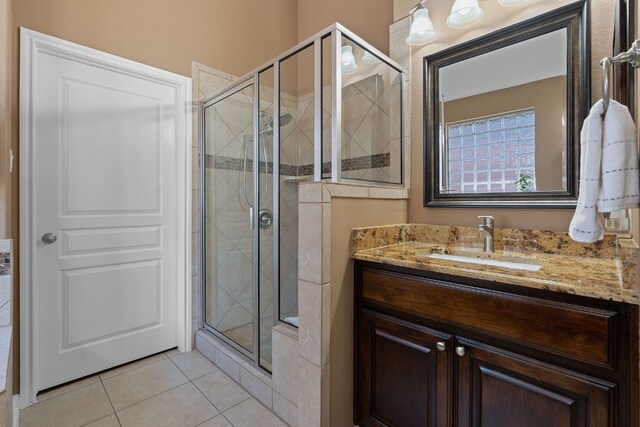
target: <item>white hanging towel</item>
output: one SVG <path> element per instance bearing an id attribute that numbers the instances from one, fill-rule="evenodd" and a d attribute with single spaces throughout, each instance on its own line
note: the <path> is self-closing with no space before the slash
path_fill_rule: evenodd
<path id="1" fill-rule="evenodd" d="M 604 237 L 604 230 L 596 212 L 612 212 L 624 209 L 637 207 L 640 201 L 640 180 L 638 168 L 638 149 L 636 141 L 636 129 L 627 107 L 611 99 L 604 121 L 602 117 L 603 103 L 601 99 L 592 108 L 583 125 L 581 133 L 581 157 L 579 195 L 576 210 L 569 228 L 569 236 L 577 242 L 590 243 L 600 240 Z"/>

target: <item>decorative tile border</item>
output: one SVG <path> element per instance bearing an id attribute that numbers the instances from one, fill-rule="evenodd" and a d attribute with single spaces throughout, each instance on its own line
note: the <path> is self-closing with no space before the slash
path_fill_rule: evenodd
<path id="1" fill-rule="evenodd" d="M 342 159 L 342 171 L 351 171 L 389 167 L 391 163 L 391 157 L 390 153 L 382 153 L 373 155 Z M 205 168 L 223 170 L 237 171 L 242 172 L 244 169 L 244 163 L 243 159 L 224 156 L 205 154 Z M 288 176 L 307 176 L 313 174 L 313 164 L 308 164 L 300 166 L 285 164 L 281 164 L 280 169 L 281 175 Z M 268 170 L 273 170 L 273 163 L 260 161 L 260 172 L 266 172 L 268 166 Z M 322 173 L 331 173 L 331 162 L 323 162 Z M 247 171 L 253 172 L 253 160 L 247 159 Z"/>

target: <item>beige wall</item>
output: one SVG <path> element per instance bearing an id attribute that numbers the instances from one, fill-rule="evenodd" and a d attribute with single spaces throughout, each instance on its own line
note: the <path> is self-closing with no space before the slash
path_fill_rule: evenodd
<path id="1" fill-rule="evenodd" d="M 15 25 L 25 27 L 187 76 L 191 74 L 191 60 L 237 75 L 242 75 L 297 43 L 297 0 L 272 0 L 266 1 L 252 0 L 108 0 L 13 0 Z"/>
<path id="2" fill-rule="evenodd" d="M 353 328 L 354 310 L 353 261 L 350 257 L 351 232 L 352 228 L 389 224 L 405 223 L 407 219 L 406 201 L 400 200 L 358 199 L 334 197 L 331 202 L 331 320 L 330 359 L 331 363 L 330 386 L 330 397 L 331 427 L 353 427 Z"/>
<path id="3" fill-rule="evenodd" d="M 468 30 L 453 30 L 446 27 L 445 22 L 450 10 L 450 3 L 442 2 L 438 0 L 425 0 L 425 6 L 430 10 L 430 16 L 439 34 L 438 39 L 431 44 L 411 49 L 411 169 L 409 211 L 409 222 L 448 225 L 473 226 L 477 224 L 476 216 L 489 213 L 494 216 L 498 227 L 533 229 L 567 230 L 573 213 L 573 209 L 558 209 L 458 208 L 424 208 L 423 185 L 423 61 L 424 57 L 452 46 L 481 36 L 509 25 L 514 24 L 573 2 L 572 0 L 541 0 L 516 8 L 506 8 L 499 6 L 497 2 L 480 2 L 485 12 L 483 20 L 476 26 Z M 600 97 L 600 69 L 597 64 L 600 58 L 610 54 L 611 39 L 615 2 L 611 0 L 591 0 L 592 30 L 592 85 L 594 98 Z M 416 3 L 412 0 L 394 0 L 394 19 L 399 20 L 406 17 L 409 11 Z"/>
<path id="4" fill-rule="evenodd" d="M 558 191 L 562 189 L 563 162 L 564 130 L 562 124 L 562 117 L 566 110 L 566 76 L 559 76 L 530 83 L 446 102 L 444 106 L 444 115 L 446 123 L 450 123 L 469 120 L 534 107 L 536 116 L 536 166 L 535 170 L 537 191 Z"/>
<path id="5" fill-rule="evenodd" d="M 385 54 L 389 53 L 389 26 L 393 21 L 393 0 L 321 0 L 298 0 L 298 40 L 302 41 L 337 21 L 370 43 Z"/>

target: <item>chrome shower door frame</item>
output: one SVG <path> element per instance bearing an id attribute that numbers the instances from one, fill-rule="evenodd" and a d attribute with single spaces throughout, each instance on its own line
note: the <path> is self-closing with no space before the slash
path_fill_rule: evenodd
<path id="1" fill-rule="evenodd" d="M 259 300 L 259 276 L 260 272 L 259 253 L 259 219 L 255 208 L 260 203 L 259 180 L 260 169 L 259 164 L 259 98 L 258 73 L 254 75 L 244 78 L 232 84 L 217 95 L 202 102 L 199 109 L 199 155 L 200 177 L 200 215 L 199 219 L 201 227 L 200 263 L 201 273 L 201 310 L 199 322 L 199 326 L 212 334 L 251 360 L 256 366 L 260 366 L 260 352 L 259 339 L 260 323 Z M 206 198 L 205 121 L 205 109 L 210 107 L 253 85 L 253 102 L 252 106 L 253 124 L 253 164 L 252 171 L 253 189 L 252 206 L 249 210 L 249 219 L 252 232 L 252 254 L 253 318 L 253 353 L 206 323 L 206 263 L 204 257 L 206 253 Z"/>
<path id="2" fill-rule="evenodd" d="M 341 177 L 342 150 L 341 141 L 342 78 L 340 66 L 341 52 L 341 44 L 343 37 L 358 45 L 401 74 L 400 83 L 400 183 L 388 184 L 393 187 L 402 186 L 405 181 L 403 145 L 404 137 L 404 91 L 406 71 L 397 63 L 360 37 L 340 24 L 335 23 L 253 70 L 225 88 L 217 95 L 202 102 L 200 106 L 200 130 L 201 226 L 201 255 L 206 254 L 205 228 L 205 203 L 204 112 L 205 108 L 250 85 L 254 84 L 253 105 L 253 134 L 254 142 L 259 140 L 260 86 L 260 74 L 273 67 L 274 80 L 273 85 L 273 162 L 272 166 L 273 186 L 273 261 L 274 265 L 273 282 L 273 326 L 282 325 L 289 328 L 296 328 L 280 319 L 280 170 L 280 106 L 281 102 L 280 85 L 280 65 L 284 60 L 309 47 L 313 47 L 313 82 L 314 104 L 313 121 L 314 125 L 313 148 L 313 181 L 350 182 L 362 182 L 360 181 Z M 253 174 L 254 191 L 253 200 L 254 209 L 251 218 L 253 244 L 254 318 L 254 353 L 252 353 L 206 324 L 206 303 L 205 299 L 206 263 L 201 261 L 201 272 L 202 305 L 200 326 L 213 334 L 249 358 L 260 368 L 260 265 L 259 261 L 260 253 L 259 218 L 255 207 L 259 207 L 259 143 L 255 142 L 253 152 L 255 164 Z M 323 40 L 332 36 L 331 43 L 331 159 L 331 177 L 323 180 L 323 162 L 322 137 L 323 109 L 322 105 L 323 91 Z"/>

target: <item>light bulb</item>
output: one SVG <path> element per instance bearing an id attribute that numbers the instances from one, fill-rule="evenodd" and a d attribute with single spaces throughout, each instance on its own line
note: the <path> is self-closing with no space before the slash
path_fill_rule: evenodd
<path id="1" fill-rule="evenodd" d="M 433 24 L 429 17 L 428 10 L 420 5 L 413 15 L 413 21 L 411 25 L 409 37 L 406 39 L 406 43 L 410 45 L 422 45 L 434 40 L 438 36 L 434 29 Z"/>
<path id="2" fill-rule="evenodd" d="M 353 56 L 352 46 L 348 45 L 344 45 L 341 49 L 341 69 L 344 74 L 348 74 L 354 72 L 357 68 L 357 66 L 354 55 Z"/>
<path id="3" fill-rule="evenodd" d="M 451 9 L 451 13 L 447 19 L 447 24 L 450 28 L 457 29 L 469 27 L 481 20 L 484 15 L 483 11 L 479 6 L 477 0 L 455 0 Z"/>

